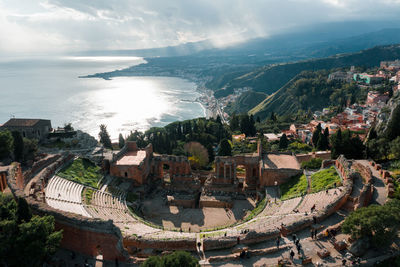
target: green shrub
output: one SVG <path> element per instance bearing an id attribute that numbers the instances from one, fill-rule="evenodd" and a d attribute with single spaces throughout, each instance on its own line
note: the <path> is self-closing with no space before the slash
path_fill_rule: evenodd
<path id="1" fill-rule="evenodd" d="M 200 266 L 197 259 L 194 257 L 189 253 L 185 251 L 176 251 L 171 254 L 160 257 L 156 256 L 149 257 L 141 266 L 144 267 L 196 267 Z"/>
<path id="2" fill-rule="evenodd" d="M 322 163 L 322 159 L 318 158 L 312 158 L 311 160 L 307 161 L 301 163 L 301 168 L 306 169 L 318 169 L 320 168 Z"/>

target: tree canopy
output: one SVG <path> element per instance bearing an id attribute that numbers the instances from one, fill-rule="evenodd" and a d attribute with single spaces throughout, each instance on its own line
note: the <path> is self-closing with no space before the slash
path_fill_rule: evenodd
<path id="1" fill-rule="evenodd" d="M 112 148 L 112 143 L 109 134 L 107 130 L 107 126 L 103 124 L 101 124 L 100 127 L 99 137 L 100 139 L 100 143 L 102 143 L 105 148 L 113 149 Z"/>
<path id="2" fill-rule="evenodd" d="M 0 194 L 0 263 L 10 266 L 42 266 L 44 261 L 56 252 L 62 238 L 62 231 L 54 231 L 54 217 L 50 216 L 33 216 L 25 199 L 21 198 L 16 202 L 11 195 Z"/>
<path id="3" fill-rule="evenodd" d="M 343 233 L 350 234 L 354 239 L 361 238 L 369 238 L 375 247 L 379 247 L 387 245 L 393 240 L 400 226 L 400 200 L 394 199 L 381 206 L 375 204 L 361 208 L 351 213 L 345 220 L 342 226 Z"/>
<path id="4" fill-rule="evenodd" d="M 142 267 L 196 267 L 200 266 L 197 259 L 191 255 L 187 252 L 183 251 L 176 251 L 171 254 L 160 257 L 156 256 L 152 256 L 147 259 L 142 265 Z"/>
<path id="5" fill-rule="evenodd" d="M 13 146 L 13 138 L 11 133 L 7 130 L 3 131 L 0 131 L 0 159 L 3 159 L 9 157 L 11 154 Z"/>

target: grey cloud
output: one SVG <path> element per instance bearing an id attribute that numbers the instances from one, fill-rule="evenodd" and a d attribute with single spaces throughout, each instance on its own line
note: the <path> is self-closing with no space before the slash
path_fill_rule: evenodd
<path id="1" fill-rule="evenodd" d="M 0 0 L 0 21 L 4 21 L 0 27 L 0 34 L 8 32 L 12 29 L 20 34 L 25 33 L 29 36 L 38 36 L 31 41 L 40 43 L 40 37 L 54 50 L 122 49 L 155 47 L 180 44 L 180 42 L 195 41 L 207 39 L 215 40 L 218 45 L 242 40 L 247 38 L 270 35 L 286 29 L 317 23 L 348 20 L 379 19 L 395 19 L 400 12 L 400 0 L 384 0 L 380 1 L 364 0 L 254 0 L 250 1 L 240 0 L 178 0 L 174 1 L 152 0 L 141 1 L 135 0 L 103 0 L 93 1 L 71 0 L 49 0 L 37 3 L 27 0 L 16 1 L 10 0 Z M 0 45 L 0 50 L 18 50 L 19 36 L 11 36 L 16 40 L 9 40 L 12 46 Z M 49 49 L 44 45 L 38 45 L 38 49 Z M 25 45 L 20 47 L 25 50 Z"/>

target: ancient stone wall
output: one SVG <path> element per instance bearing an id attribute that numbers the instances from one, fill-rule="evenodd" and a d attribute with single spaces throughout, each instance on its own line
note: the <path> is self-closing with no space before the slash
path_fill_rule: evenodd
<path id="1" fill-rule="evenodd" d="M 174 239 L 173 238 L 167 239 L 155 239 L 133 238 L 125 238 L 123 241 L 123 245 L 127 249 L 129 253 L 135 253 L 139 249 L 143 249 L 150 248 L 159 250 L 164 251 L 183 250 L 190 251 L 196 251 L 196 238 Z"/>
<path id="2" fill-rule="evenodd" d="M 33 166 L 27 171 L 23 173 L 24 179 L 24 185 L 28 185 L 27 184 L 38 172 L 44 168 L 57 160 L 61 157 L 61 154 L 55 154 L 51 155 L 48 155 L 44 158 L 43 158 L 38 161 L 34 162 Z"/>
<path id="3" fill-rule="evenodd" d="M 312 152 L 305 154 L 296 154 L 296 157 L 299 163 L 300 163 L 311 160 L 311 159 L 315 158 L 319 158 L 323 160 L 327 160 L 331 159 L 331 152 L 329 151 L 322 151 L 318 152 Z"/>
<path id="4" fill-rule="evenodd" d="M 96 256 L 102 253 L 104 260 L 115 260 L 116 258 L 122 261 L 128 260 L 129 256 L 122 246 L 122 236 L 120 230 L 110 221 L 102 221 L 98 219 L 88 218 L 75 214 L 54 209 L 43 202 L 38 201 L 31 197 L 26 197 L 23 191 L 23 182 L 21 186 L 17 185 L 23 181 L 22 174 L 19 163 L 15 163 L 10 166 L 9 176 L 7 180 L 8 185 L 12 193 L 16 197 L 25 197 L 34 214 L 41 215 L 50 215 L 54 216 L 57 230 L 63 229 L 63 238 L 61 242 L 61 247 L 68 249 L 75 250 L 90 256 Z M 48 166 L 38 174 L 46 183 L 49 178 L 53 176 L 56 169 L 66 162 L 71 159 L 71 155 L 61 157 L 55 162 Z"/>
<path id="5" fill-rule="evenodd" d="M 162 156 L 155 156 L 152 161 L 152 174 L 157 178 L 162 179 L 167 173 L 170 177 L 179 176 L 191 176 L 191 170 L 190 163 L 186 157 L 182 156 L 160 155 Z"/>
<path id="6" fill-rule="evenodd" d="M 298 175 L 302 173 L 302 170 L 292 169 L 286 169 L 280 168 L 282 169 L 262 169 L 262 175 L 260 178 L 260 182 L 259 186 L 262 187 L 267 186 L 271 186 L 275 185 L 275 180 L 278 184 L 279 185 L 285 183 L 289 181 L 292 176 Z"/>

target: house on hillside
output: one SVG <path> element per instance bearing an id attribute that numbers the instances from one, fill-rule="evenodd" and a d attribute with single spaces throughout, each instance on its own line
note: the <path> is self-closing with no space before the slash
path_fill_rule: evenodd
<path id="1" fill-rule="evenodd" d="M 365 73 L 356 73 L 358 74 L 354 74 L 353 77 L 354 81 L 372 85 L 373 84 L 377 84 L 381 83 L 384 79 L 383 75 L 373 75 Z"/>
<path id="2" fill-rule="evenodd" d="M 52 131 L 51 120 L 39 119 L 28 119 L 16 118 L 12 118 L 0 127 L 0 130 L 5 129 L 12 131 L 18 131 L 24 137 L 32 139 L 38 139 L 40 142 L 47 138 L 48 134 Z"/>

